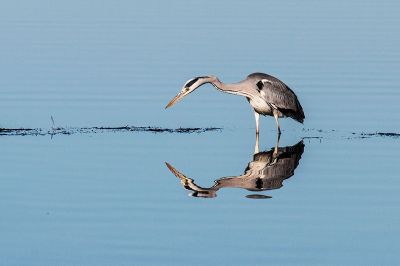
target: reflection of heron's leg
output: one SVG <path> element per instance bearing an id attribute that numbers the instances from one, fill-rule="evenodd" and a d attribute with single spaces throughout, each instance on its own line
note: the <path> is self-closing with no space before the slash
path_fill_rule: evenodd
<path id="1" fill-rule="evenodd" d="M 256 138 L 255 147 L 254 154 L 259 153 L 259 135 L 260 134 L 256 133 Z"/>
<path id="2" fill-rule="evenodd" d="M 280 125 L 279 124 L 278 117 L 279 117 L 277 112 L 274 112 L 274 117 L 276 121 L 278 132 L 278 134 L 281 134 Z"/>
<path id="3" fill-rule="evenodd" d="M 259 132 L 259 114 L 256 112 L 254 112 L 256 124 L 256 134 L 260 133 Z"/>
<path id="4" fill-rule="evenodd" d="M 281 134 L 279 132 L 277 135 L 277 140 L 276 145 L 274 149 L 274 155 L 277 155 L 278 151 L 280 138 Z"/>

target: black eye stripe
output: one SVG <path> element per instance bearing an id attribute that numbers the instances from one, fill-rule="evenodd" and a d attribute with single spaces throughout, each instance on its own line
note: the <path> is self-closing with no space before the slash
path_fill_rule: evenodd
<path id="1" fill-rule="evenodd" d="M 208 76 L 199 76 L 201 77 L 196 77 L 189 81 L 185 84 L 185 87 L 189 87 L 191 86 L 200 79 L 203 78 L 208 78 Z"/>
<path id="2" fill-rule="evenodd" d="M 194 83 L 198 81 L 199 78 L 195 78 L 193 79 L 186 84 L 185 87 L 189 87 L 193 85 Z"/>

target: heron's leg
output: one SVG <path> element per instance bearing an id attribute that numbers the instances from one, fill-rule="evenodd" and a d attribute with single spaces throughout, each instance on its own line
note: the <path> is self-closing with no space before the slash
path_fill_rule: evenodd
<path id="1" fill-rule="evenodd" d="M 256 133 L 256 138 L 255 147 L 254 154 L 259 153 L 259 135 L 260 134 Z"/>
<path id="2" fill-rule="evenodd" d="M 274 117 L 276 121 L 278 132 L 278 134 L 282 134 L 281 133 L 280 127 L 278 119 L 279 116 L 277 112 L 274 112 Z"/>
<path id="3" fill-rule="evenodd" d="M 254 112 L 256 124 L 256 134 L 259 134 L 259 114 L 256 112 Z"/>

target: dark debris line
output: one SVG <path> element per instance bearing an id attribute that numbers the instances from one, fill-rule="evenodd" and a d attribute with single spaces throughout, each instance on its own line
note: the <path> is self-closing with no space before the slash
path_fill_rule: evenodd
<path id="1" fill-rule="evenodd" d="M 198 128 L 171 128 L 149 127 L 124 126 L 122 127 L 74 127 L 64 128 L 60 127 L 49 129 L 50 130 L 38 128 L 33 129 L 29 128 L 20 128 L 16 129 L 8 128 L 0 128 L 0 135 L 7 136 L 44 136 L 48 135 L 52 136 L 57 135 L 88 134 L 94 134 L 110 132 L 114 133 L 125 132 L 140 132 L 163 133 L 184 133 L 188 134 L 195 133 L 202 133 L 212 131 L 220 131 L 223 129 L 218 127 Z"/>
<path id="2" fill-rule="evenodd" d="M 153 127 L 149 126 L 145 127 L 132 126 L 110 127 L 101 126 L 99 127 L 57 127 L 49 129 L 35 128 L 0 128 L 0 136 L 45 136 L 81 134 L 87 134 L 112 133 L 135 132 L 165 133 L 175 133 L 184 134 L 201 133 L 213 131 L 222 131 L 223 128 L 218 127 L 196 128 L 169 128 Z M 351 132 L 347 139 L 354 139 L 358 138 L 363 139 L 368 138 L 379 137 L 400 138 L 400 133 L 388 132 L 377 132 L 373 133 L 361 132 Z M 328 131 L 315 129 L 303 129 L 303 131 L 311 132 L 316 131 L 323 134 L 331 133 L 336 130 L 332 130 Z M 326 136 L 318 136 L 312 135 L 303 137 L 303 139 L 324 139 Z"/>
<path id="3" fill-rule="evenodd" d="M 382 137 L 386 137 L 399 138 L 400 137 L 400 133 L 394 133 L 388 132 L 390 133 L 384 132 L 367 133 L 362 132 L 364 133 L 359 134 L 361 138 L 362 137 L 372 137 L 377 136 Z"/>
<path id="4" fill-rule="evenodd" d="M 40 129 L 19 128 L 18 129 L 8 128 L 0 128 L 0 135 L 20 136 L 33 135 L 31 136 L 39 135 L 43 135 L 42 130 Z"/>

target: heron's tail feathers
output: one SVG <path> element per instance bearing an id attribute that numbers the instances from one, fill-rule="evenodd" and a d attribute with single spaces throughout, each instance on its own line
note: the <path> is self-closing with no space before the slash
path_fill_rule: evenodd
<path id="1" fill-rule="evenodd" d="M 285 109 L 279 108 L 279 111 L 283 114 L 288 117 L 290 117 L 299 122 L 299 123 L 303 123 L 305 118 L 305 116 L 302 108 L 300 104 L 298 104 L 298 108 L 297 110 L 289 109 Z"/>

